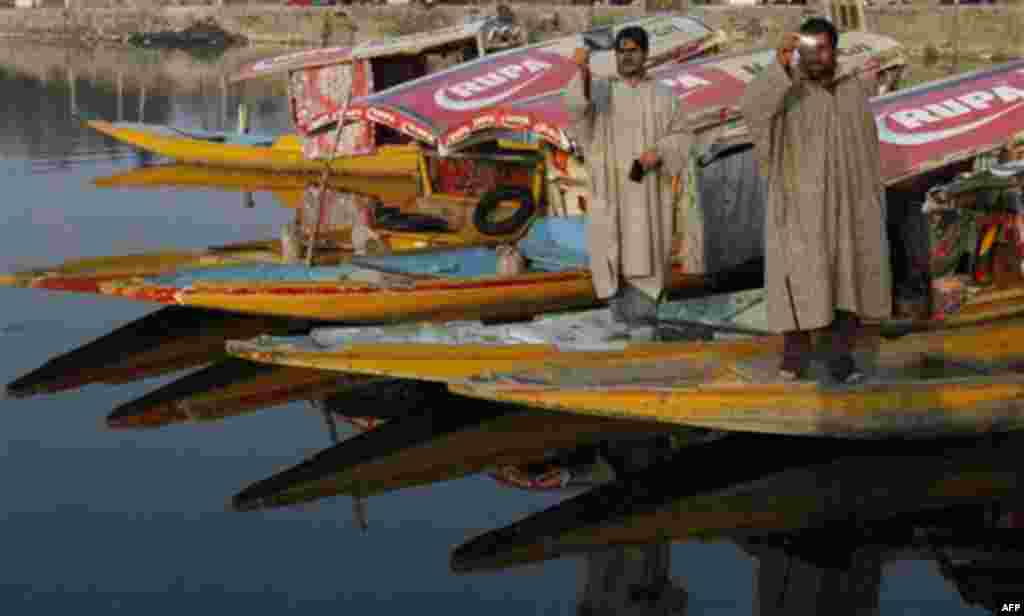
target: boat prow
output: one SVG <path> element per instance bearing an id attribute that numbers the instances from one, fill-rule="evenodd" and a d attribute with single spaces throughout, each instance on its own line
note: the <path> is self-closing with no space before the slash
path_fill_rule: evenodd
<path id="1" fill-rule="evenodd" d="M 326 162 L 304 157 L 301 143 L 297 136 L 269 137 L 237 133 L 179 129 L 161 125 L 87 119 L 84 124 L 98 132 L 139 149 L 183 163 L 221 167 L 280 172 L 321 173 Z M 419 161 L 419 147 L 413 143 L 401 145 L 382 145 L 371 154 L 334 157 L 329 165 L 334 174 L 382 178 L 397 177 L 417 177 Z"/>

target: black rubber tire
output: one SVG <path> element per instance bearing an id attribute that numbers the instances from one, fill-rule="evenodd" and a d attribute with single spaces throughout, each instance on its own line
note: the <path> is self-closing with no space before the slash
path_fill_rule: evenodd
<path id="1" fill-rule="evenodd" d="M 506 186 L 500 186 L 482 196 L 473 213 L 473 223 L 475 227 L 481 234 L 491 236 L 507 235 L 516 232 L 531 219 L 536 209 L 536 205 L 529 190 L 520 187 Z M 496 222 L 490 220 L 490 216 L 501 201 L 516 200 L 520 202 L 520 206 L 512 216 Z"/>

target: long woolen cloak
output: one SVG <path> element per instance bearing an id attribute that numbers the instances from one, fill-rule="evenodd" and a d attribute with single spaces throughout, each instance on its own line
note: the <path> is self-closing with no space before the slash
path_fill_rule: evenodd
<path id="1" fill-rule="evenodd" d="M 583 150 L 591 187 L 591 199 L 588 205 L 588 241 L 593 281 L 598 297 L 607 298 L 616 294 L 621 277 L 655 299 L 664 289 L 669 271 L 673 231 L 673 200 L 672 177 L 683 174 L 691 138 L 684 130 L 676 98 L 659 91 L 656 81 L 648 76 L 634 86 L 618 78 L 592 79 L 590 101 L 584 95 L 582 77 L 578 75 L 568 86 L 565 102 L 571 116 L 571 131 Z M 640 184 L 627 178 L 632 162 L 648 149 L 656 150 L 663 161 L 659 169 L 648 172 Z"/>
<path id="2" fill-rule="evenodd" d="M 873 92 L 873 80 L 852 74 L 840 80 L 832 92 L 794 70 L 792 77 L 775 61 L 747 87 L 739 105 L 752 136 L 759 167 L 768 182 L 765 228 L 765 291 L 768 326 L 777 331 L 821 328 L 831 323 L 836 309 L 854 312 L 866 319 L 882 319 L 891 315 L 892 285 L 885 220 L 885 195 L 881 175 L 877 129 L 868 101 Z"/>

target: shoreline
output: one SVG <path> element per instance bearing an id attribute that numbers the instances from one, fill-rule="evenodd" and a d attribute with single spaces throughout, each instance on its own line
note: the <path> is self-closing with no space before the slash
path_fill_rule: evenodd
<path id="1" fill-rule="evenodd" d="M 344 45 L 365 40 L 424 31 L 456 23 L 468 16 L 494 14 L 495 5 L 443 5 L 426 8 L 411 5 L 307 7 L 288 7 L 277 4 L 250 4 L 221 6 L 139 6 L 131 8 L 90 7 L 82 8 L 0 8 L 0 39 L 87 44 L 111 43 L 127 45 L 129 35 L 140 32 L 179 31 L 197 23 L 208 23 L 247 40 L 249 45 L 301 46 Z M 865 9 L 869 30 L 901 40 L 910 54 L 941 58 L 955 55 L 987 61 L 998 61 L 1024 55 L 1024 7 L 997 5 L 961 7 L 913 4 Z M 795 29 L 804 15 L 812 13 L 805 6 L 701 6 L 688 11 L 715 29 L 722 29 L 730 38 L 735 51 L 772 44 L 784 30 Z M 645 14 L 639 7 L 560 5 L 557 13 L 552 13 L 549 5 L 511 3 L 509 7 L 536 40 L 568 35 L 614 18 Z M 959 51 L 953 42 L 960 38 Z"/>

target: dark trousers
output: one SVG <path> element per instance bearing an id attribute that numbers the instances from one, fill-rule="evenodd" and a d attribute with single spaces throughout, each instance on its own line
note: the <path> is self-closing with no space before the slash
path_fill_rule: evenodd
<path id="1" fill-rule="evenodd" d="M 833 321 L 828 328 L 832 336 L 832 347 L 829 356 L 830 363 L 837 361 L 846 361 L 852 354 L 853 348 L 860 325 L 860 318 L 854 313 L 837 310 Z M 798 370 L 804 368 L 810 359 L 813 348 L 810 329 L 784 332 L 783 367 L 792 370 Z"/>

